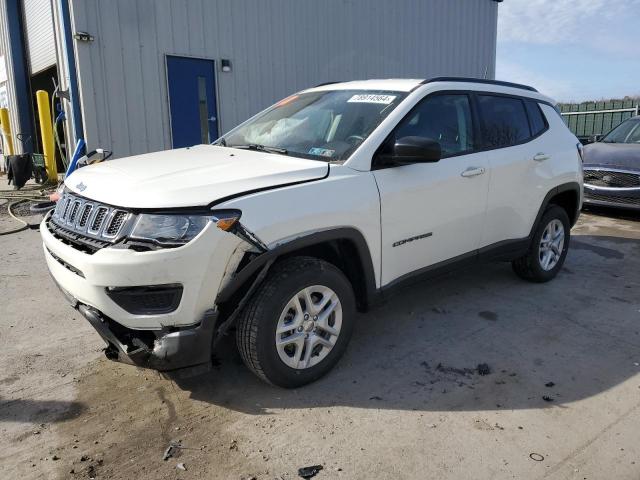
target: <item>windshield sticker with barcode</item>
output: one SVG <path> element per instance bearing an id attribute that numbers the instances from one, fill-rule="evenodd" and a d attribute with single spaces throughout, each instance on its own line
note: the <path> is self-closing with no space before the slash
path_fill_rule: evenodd
<path id="1" fill-rule="evenodd" d="M 310 149 L 308 153 L 312 155 L 316 155 L 326 157 L 331 157 L 335 154 L 335 150 L 330 149 L 326 149 L 317 147 L 314 147 Z"/>
<path id="2" fill-rule="evenodd" d="M 348 103 L 370 103 L 383 104 L 387 105 L 391 103 L 398 97 L 393 95 L 367 94 L 356 94 L 351 97 L 348 101 Z"/>

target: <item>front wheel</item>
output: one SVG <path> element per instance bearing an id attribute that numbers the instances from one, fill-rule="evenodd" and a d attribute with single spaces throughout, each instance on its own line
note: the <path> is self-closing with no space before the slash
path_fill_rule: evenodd
<path id="1" fill-rule="evenodd" d="M 527 254 L 512 263 L 513 269 L 517 275 L 526 280 L 534 282 L 546 282 L 554 278 L 563 266 L 569 246 L 570 234 L 570 224 L 568 216 L 564 208 L 553 205 L 546 210 L 539 223 L 534 234 L 531 245 Z"/>
<path id="2" fill-rule="evenodd" d="M 352 287 L 342 271 L 330 263 L 311 257 L 293 257 L 275 265 L 260 289 L 249 302 L 239 318 L 236 338 L 239 351 L 245 363 L 257 376 L 274 385 L 289 388 L 299 387 L 316 380 L 332 369 L 344 352 L 352 332 L 355 313 L 355 299 Z"/>

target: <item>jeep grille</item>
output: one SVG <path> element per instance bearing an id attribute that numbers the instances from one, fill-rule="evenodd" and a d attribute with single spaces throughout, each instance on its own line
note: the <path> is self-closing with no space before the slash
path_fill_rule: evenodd
<path id="1" fill-rule="evenodd" d="M 134 216 L 128 211 L 90 200 L 71 193 L 66 192 L 59 201 L 50 219 L 52 225 L 50 231 L 58 236 L 62 236 L 68 242 L 76 246 L 82 245 L 82 249 L 96 249 L 114 242 L 126 233 Z"/>

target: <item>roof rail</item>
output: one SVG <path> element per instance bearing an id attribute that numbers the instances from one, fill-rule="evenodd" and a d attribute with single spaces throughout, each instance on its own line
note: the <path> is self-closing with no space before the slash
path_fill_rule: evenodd
<path id="1" fill-rule="evenodd" d="M 335 84 L 339 83 L 343 83 L 340 81 L 331 81 L 327 82 L 321 83 L 317 85 L 311 88 L 315 88 L 323 86 Z"/>
<path id="2" fill-rule="evenodd" d="M 497 85 L 502 86 L 521 89 L 536 92 L 538 92 L 538 90 L 530 86 L 521 84 L 503 81 L 495 80 L 482 79 L 469 77 L 434 77 L 436 78 L 427 79 L 421 82 L 421 84 L 426 84 L 434 82 L 443 82 L 447 81 L 454 82 L 459 82 L 476 83 Z"/>

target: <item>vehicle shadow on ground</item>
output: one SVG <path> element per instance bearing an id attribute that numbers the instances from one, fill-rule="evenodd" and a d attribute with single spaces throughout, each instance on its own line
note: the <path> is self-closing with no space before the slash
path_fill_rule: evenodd
<path id="1" fill-rule="evenodd" d="M 217 354 L 222 364 L 209 374 L 180 382 L 178 386 L 189 391 L 192 398 L 251 414 L 260 414 L 276 408 L 312 408 L 338 405 L 362 408 L 444 411 L 457 411 L 556 407 L 595 395 L 629 379 L 640 372 L 640 240 L 586 235 L 575 237 L 563 270 L 554 281 L 544 284 L 531 284 L 518 279 L 512 272 L 509 264 L 486 264 L 409 287 L 379 307 L 359 316 L 349 349 L 335 369 L 316 383 L 292 391 L 263 384 L 244 367 L 230 337 Z M 477 365 L 489 364 L 492 373 L 482 376 L 478 374 Z"/>

